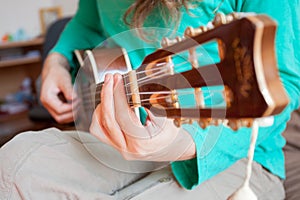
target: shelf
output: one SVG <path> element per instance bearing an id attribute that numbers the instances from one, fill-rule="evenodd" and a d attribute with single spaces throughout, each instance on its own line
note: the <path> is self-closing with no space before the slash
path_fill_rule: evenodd
<path id="1" fill-rule="evenodd" d="M 35 131 L 41 130 L 46 128 L 55 127 L 62 130 L 75 130 L 75 127 L 71 125 L 62 125 L 52 122 L 46 121 L 42 122 L 42 121 L 39 122 L 30 120 L 28 115 L 28 111 L 18 113 L 9 115 L 0 115 L 0 147 L 15 136 L 20 133 L 28 130 Z"/>
<path id="2" fill-rule="evenodd" d="M 31 78 L 34 84 L 39 75 L 41 71 L 42 59 L 41 55 L 42 55 L 44 39 L 45 38 L 41 37 L 37 38 L 25 41 L 10 42 L 0 43 L 0 83 L 3 87 L 0 88 L 0 98 L 3 99 L 9 94 L 13 94 L 20 90 L 20 87 L 24 78 Z M 28 111 L 16 114 L 8 115 L 0 114 L 0 146 L 9 140 L 17 134 L 24 131 L 29 130 L 38 130 L 52 126 L 54 126 L 48 122 L 35 122 L 30 120 L 28 116 Z"/>
<path id="3" fill-rule="evenodd" d="M 8 115 L 0 115 L 0 147 L 16 135 L 27 130 L 38 130 L 43 129 L 49 127 L 49 124 L 45 123 L 35 123 L 31 121 L 28 117 L 28 113 L 27 111 L 19 113 Z"/>
<path id="4" fill-rule="evenodd" d="M 41 62 L 41 57 L 39 56 L 35 56 L 37 57 L 27 57 L 14 59 L 8 60 L 0 61 L 0 68 L 3 67 L 8 67 L 22 65 L 36 63 Z"/>
<path id="5" fill-rule="evenodd" d="M 0 51 L 1 49 L 16 48 L 24 47 L 37 46 L 42 45 L 44 41 L 44 38 L 42 37 L 38 38 L 35 38 L 30 40 L 14 42 L 8 42 L 0 43 Z"/>

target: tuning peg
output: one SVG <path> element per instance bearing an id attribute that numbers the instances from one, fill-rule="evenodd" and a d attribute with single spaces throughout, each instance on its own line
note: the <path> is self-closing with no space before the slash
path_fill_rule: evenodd
<path id="1" fill-rule="evenodd" d="M 227 124 L 232 130 L 237 131 L 242 125 L 241 120 L 235 119 L 229 119 Z"/>
<path id="2" fill-rule="evenodd" d="M 222 13 L 217 13 L 212 23 L 215 27 L 219 26 L 223 24 L 226 24 L 227 23 L 226 16 Z"/>
<path id="3" fill-rule="evenodd" d="M 213 118 L 212 120 L 211 118 L 210 125 L 218 126 L 224 123 L 224 120 L 220 119 L 217 119 Z"/>
<path id="4" fill-rule="evenodd" d="M 197 28 L 189 27 L 187 27 L 184 34 L 186 37 L 192 37 L 196 35 L 200 34 L 207 31 L 208 30 L 210 29 L 206 26 L 201 26 Z"/>
<path id="5" fill-rule="evenodd" d="M 205 32 L 209 29 L 208 28 L 207 26 L 200 26 L 198 29 L 200 30 L 198 31 Z"/>
<path id="6" fill-rule="evenodd" d="M 239 18 L 239 17 L 238 13 L 234 12 L 231 13 L 225 16 L 226 20 L 226 23 L 228 23 Z"/>
<path id="7" fill-rule="evenodd" d="M 229 119 L 227 124 L 231 129 L 235 131 L 242 127 L 248 127 L 248 128 L 252 127 L 253 121 L 253 119 L 247 118 L 243 119 Z"/>
<path id="8" fill-rule="evenodd" d="M 178 36 L 174 39 L 170 39 L 166 37 L 163 38 L 161 42 L 161 46 L 164 48 L 172 45 L 181 41 L 182 41 L 183 38 L 182 38 Z"/>
<path id="9" fill-rule="evenodd" d="M 248 118 L 246 119 L 241 119 L 241 123 L 243 127 L 248 127 L 248 128 L 252 127 L 253 123 L 253 119 Z"/>
<path id="10" fill-rule="evenodd" d="M 222 124 L 225 125 L 227 125 L 228 121 L 227 119 L 223 119 L 211 118 L 202 118 L 198 120 L 198 123 L 200 127 L 204 129 L 208 126 L 218 126 Z"/>
<path id="11" fill-rule="evenodd" d="M 194 28 L 189 26 L 189 27 L 186 28 L 184 35 L 187 37 L 192 37 L 196 35 L 201 34 L 203 32 L 202 29 L 198 28 Z"/>
<path id="12" fill-rule="evenodd" d="M 175 126 L 177 127 L 181 127 L 182 124 L 192 124 L 193 122 L 193 120 L 192 119 L 184 118 L 175 118 L 174 121 L 173 120 Z"/>
<path id="13" fill-rule="evenodd" d="M 204 129 L 208 126 L 210 125 L 210 123 L 211 119 L 209 118 L 202 118 L 198 120 L 198 123 L 201 128 Z"/>
<path id="14" fill-rule="evenodd" d="M 234 95 L 232 91 L 229 86 L 225 85 L 224 87 L 223 96 L 226 103 L 226 106 L 229 107 L 230 107 L 233 101 L 234 97 Z"/>

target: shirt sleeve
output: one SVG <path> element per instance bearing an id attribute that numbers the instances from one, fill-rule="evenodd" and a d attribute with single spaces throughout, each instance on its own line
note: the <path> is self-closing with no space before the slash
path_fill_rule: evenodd
<path id="1" fill-rule="evenodd" d="M 284 178 L 284 157 L 282 148 L 285 144 L 285 140 L 281 135 L 286 126 L 286 122 L 290 119 L 291 112 L 299 106 L 300 90 L 300 61 L 299 63 L 300 53 L 299 49 L 300 27 L 300 12 L 299 0 L 284 0 L 280 1 L 268 0 L 245 0 L 243 1 L 234 1 L 233 5 L 236 12 L 253 12 L 267 14 L 276 21 L 278 25 L 275 44 L 276 48 L 277 61 L 281 80 L 287 92 L 290 102 L 286 109 L 280 114 L 274 117 L 274 122 L 272 126 L 259 128 L 259 133 L 256 145 L 254 160 L 260 163 L 270 171 L 279 177 Z M 241 128 L 235 132 L 228 128 L 221 126 L 210 126 L 203 130 L 195 123 L 191 125 L 185 125 L 182 127 L 191 134 L 196 144 L 196 158 L 190 160 L 173 162 L 172 167 L 174 175 L 182 186 L 188 189 L 192 189 L 203 182 L 228 168 L 238 160 L 247 156 L 250 140 L 251 132 L 251 128 Z"/>
<path id="2" fill-rule="evenodd" d="M 50 52 L 56 52 L 61 54 L 66 57 L 69 62 L 71 66 L 74 66 L 73 59 L 73 51 L 77 49 L 90 49 L 94 48 L 106 39 L 103 35 L 103 31 L 101 28 L 101 23 L 98 11 L 98 6 L 95 0 L 90 0 L 88 1 L 82 0 L 79 1 L 78 9 L 75 15 L 66 26 L 54 48 Z"/>

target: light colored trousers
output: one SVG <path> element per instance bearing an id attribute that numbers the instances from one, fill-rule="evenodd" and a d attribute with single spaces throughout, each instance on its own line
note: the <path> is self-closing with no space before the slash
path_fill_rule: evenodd
<path id="1" fill-rule="evenodd" d="M 139 173 L 133 173 L 135 165 L 130 166 L 126 169 L 132 169 L 130 173 L 125 170 L 117 170 L 98 159 L 95 155 L 108 156 L 98 146 L 99 142 L 90 134 L 71 131 L 63 132 L 53 128 L 38 132 L 28 132 L 20 134 L 0 149 L 0 200 L 17 200 L 21 199 L 30 200 L 58 200 L 62 199 L 75 200 L 117 199 L 166 200 L 182 199 L 186 200 L 201 199 L 209 200 L 220 199 L 227 199 L 242 183 L 245 175 L 246 159 L 241 160 L 225 171 L 221 173 L 192 190 L 186 190 L 179 186 L 173 176 L 169 166 L 151 172 L 141 169 Z M 251 186 L 259 199 L 268 199 L 273 200 L 284 199 L 284 190 L 281 180 L 268 172 L 258 164 L 254 162 L 251 182 Z M 154 166 L 150 163 L 148 164 L 138 164 L 138 167 L 147 169 L 148 165 Z M 122 169 L 122 161 L 112 158 Z"/>

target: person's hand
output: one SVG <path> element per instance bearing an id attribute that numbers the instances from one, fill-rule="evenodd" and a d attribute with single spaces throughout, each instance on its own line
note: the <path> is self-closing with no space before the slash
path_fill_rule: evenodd
<path id="1" fill-rule="evenodd" d="M 46 58 L 42 73 L 42 82 L 41 93 L 40 97 L 41 101 L 45 107 L 57 122 L 62 123 L 68 123 L 73 121 L 72 103 L 76 97 L 72 97 L 73 89 L 72 87 L 71 76 L 69 72 L 69 66 L 67 61 L 65 57 L 57 53 L 52 53 Z M 63 100 L 62 96 L 65 98 Z"/>
<path id="2" fill-rule="evenodd" d="M 176 127 L 171 120 L 163 117 L 155 117 L 152 113 L 147 110 L 149 116 L 147 120 L 146 125 L 142 125 L 139 119 L 128 105 L 125 94 L 124 87 L 121 76 L 118 74 L 112 75 L 107 73 L 101 93 L 101 102 L 97 107 L 94 113 L 92 123 L 89 131 L 101 141 L 116 148 L 126 160 L 168 161 L 180 160 L 193 158 L 195 155 L 195 146 L 191 137 L 184 129 Z"/>

